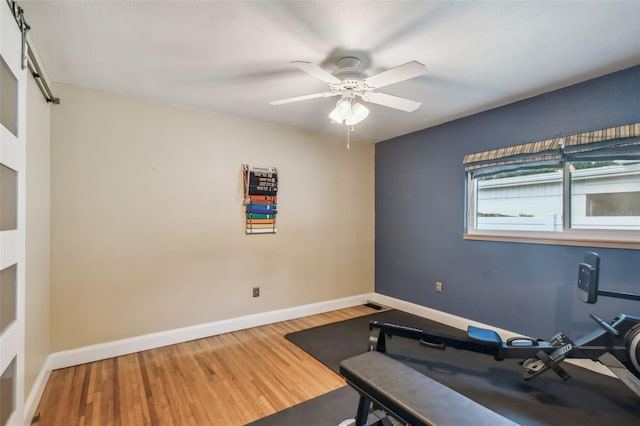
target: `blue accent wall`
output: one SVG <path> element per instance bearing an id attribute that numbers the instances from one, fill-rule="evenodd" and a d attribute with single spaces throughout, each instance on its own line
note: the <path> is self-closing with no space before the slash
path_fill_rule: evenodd
<path id="1" fill-rule="evenodd" d="M 625 70 L 562 89 L 376 144 L 375 188 L 376 206 L 375 244 L 376 292 L 521 333 L 544 338 L 561 331 L 573 338 L 593 329 L 596 325 L 587 315 L 594 311 L 609 321 L 619 313 L 640 315 L 640 302 L 601 297 L 595 305 L 582 304 L 576 297 L 577 269 L 585 251 L 592 250 L 601 256 L 600 288 L 640 293 L 640 251 L 531 244 L 463 240 L 465 176 L 462 163 L 465 154 L 575 133 L 640 121 L 640 65 Z M 434 281 L 443 281 L 443 294 L 434 292 Z"/>

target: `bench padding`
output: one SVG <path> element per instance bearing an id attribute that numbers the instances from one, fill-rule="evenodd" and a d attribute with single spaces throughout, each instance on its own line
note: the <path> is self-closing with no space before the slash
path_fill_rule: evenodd
<path id="1" fill-rule="evenodd" d="M 350 385 L 360 393 L 361 397 L 367 398 L 385 410 L 414 426 L 423 425 L 451 426 L 472 425 L 518 425 L 513 422 L 402 363 L 379 352 L 367 352 L 340 362 L 340 372 Z"/>

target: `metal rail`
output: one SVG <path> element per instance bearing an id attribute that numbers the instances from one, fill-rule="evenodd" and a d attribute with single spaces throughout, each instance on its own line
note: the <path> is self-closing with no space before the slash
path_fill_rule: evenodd
<path id="1" fill-rule="evenodd" d="M 26 21 L 23 8 L 14 0 L 5 0 L 11 11 L 22 35 L 22 69 L 28 68 L 32 76 L 35 80 L 40 90 L 47 102 L 54 104 L 60 104 L 60 99 L 54 96 L 50 86 L 45 77 L 42 68 L 39 63 L 35 49 L 29 41 L 27 34 L 31 28 Z"/>

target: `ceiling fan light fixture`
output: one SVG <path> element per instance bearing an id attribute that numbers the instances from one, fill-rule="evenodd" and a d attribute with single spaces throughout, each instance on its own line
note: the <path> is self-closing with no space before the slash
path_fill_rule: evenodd
<path id="1" fill-rule="evenodd" d="M 354 125 L 364 120 L 369 114 L 369 109 L 363 105 L 359 103 L 355 103 L 351 108 L 351 112 L 349 116 L 345 118 L 345 124 L 349 126 Z"/>
<path id="2" fill-rule="evenodd" d="M 335 108 L 330 112 L 329 116 L 332 120 L 340 124 L 347 118 L 352 114 L 352 107 L 351 103 L 347 98 L 338 100 Z"/>
<path id="3" fill-rule="evenodd" d="M 344 117 L 341 116 L 337 108 L 333 109 L 329 115 L 329 116 L 331 120 L 339 124 L 342 124 L 344 120 Z"/>
<path id="4" fill-rule="evenodd" d="M 346 118 L 351 114 L 352 108 L 351 102 L 347 99 L 340 99 L 337 103 L 335 109 L 341 117 Z"/>

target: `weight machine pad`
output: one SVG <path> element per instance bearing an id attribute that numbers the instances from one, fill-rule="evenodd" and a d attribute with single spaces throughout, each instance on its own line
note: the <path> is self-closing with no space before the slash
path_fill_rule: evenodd
<path id="1" fill-rule="evenodd" d="M 340 372 L 347 381 L 362 397 L 366 397 L 389 413 L 398 417 L 414 426 L 425 425 L 443 426 L 448 425 L 476 424 L 497 426 L 517 424 L 398 361 L 378 352 L 367 352 L 345 360 L 340 363 Z"/>
<path id="2" fill-rule="evenodd" d="M 491 346 L 500 347 L 503 343 L 499 335 L 493 330 L 476 327 L 472 326 L 468 326 L 467 331 L 467 335 L 470 340 L 481 343 L 486 344 Z"/>

